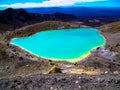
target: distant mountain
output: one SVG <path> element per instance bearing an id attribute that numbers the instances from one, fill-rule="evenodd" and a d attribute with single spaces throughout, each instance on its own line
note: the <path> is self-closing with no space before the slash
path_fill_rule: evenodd
<path id="1" fill-rule="evenodd" d="M 50 20 L 57 21 L 74 21 L 79 19 L 79 18 L 71 14 L 66 14 L 57 12 L 53 14 L 40 14 L 30 13 L 31 18 L 32 16 L 32 21 L 46 21 Z"/>
<path id="2" fill-rule="evenodd" d="M 10 8 L 3 11 L 0 11 L 0 22 L 2 22 L 10 25 L 21 26 L 26 22 L 28 22 L 30 19 L 31 18 L 28 12 L 23 9 L 19 9 L 17 10 Z"/>
<path id="3" fill-rule="evenodd" d="M 3 24 L 11 26 L 12 28 L 15 27 L 13 28 L 25 26 L 31 24 L 39 22 L 51 20 L 58 21 L 72 21 L 77 20 L 79 19 L 75 16 L 70 14 L 59 13 L 49 14 L 42 14 L 28 13 L 26 10 L 22 9 L 16 9 L 8 8 L 8 9 L 1 11 L 0 12 L 0 23 Z M 10 28 L 9 26 L 8 30 Z M 0 28 L 1 30 L 1 26 Z"/>
<path id="4" fill-rule="evenodd" d="M 50 9 L 46 8 L 49 12 L 48 12 L 49 14 L 43 14 L 43 13 L 41 14 L 32 12 L 28 12 L 28 9 L 27 11 L 24 9 L 16 9 L 8 8 L 8 9 L 1 11 L 0 12 L 0 31 L 9 30 L 13 30 L 20 27 L 33 24 L 36 23 L 46 21 L 61 21 L 70 22 L 76 25 L 82 26 L 81 25 L 85 26 L 98 27 L 98 26 L 106 24 L 112 22 L 119 21 L 120 19 L 120 17 L 93 17 L 87 17 L 87 15 L 92 16 L 92 15 L 94 16 L 94 14 L 89 12 L 89 14 L 84 14 L 84 17 L 78 17 L 74 15 L 69 13 L 70 14 L 64 14 L 68 12 L 67 11 L 64 13 L 60 12 L 54 12 L 52 15 L 52 12 L 55 10 L 51 11 L 51 7 Z M 79 10 L 75 9 L 74 10 L 70 9 L 69 10 L 71 13 L 75 11 L 79 13 L 80 13 Z M 41 12 L 45 12 L 47 13 L 47 11 L 43 11 L 45 10 L 41 11 Z M 118 13 L 114 13 L 117 15 L 119 15 L 119 11 Z M 82 11 L 87 12 L 85 11 L 81 9 Z M 37 9 L 32 9 L 35 10 Z M 53 9 L 55 9 L 54 7 Z M 56 10 L 57 11 L 57 7 Z M 37 10 L 39 10 L 38 8 Z M 65 11 L 64 9 L 63 11 Z M 49 13 L 50 11 L 51 13 Z M 94 13 L 94 10 L 93 11 Z"/>
<path id="5" fill-rule="evenodd" d="M 88 17 L 86 18 L 90 17 L 88 18 L 93 17 L 91 18 L 95 17 L 93 18 L 100 17 L 105 17 L 103 18 L 108 17 L 113 17 L 111 18 L 116 17 L 120 17 L 120 8 L 94 8 L 90 7 L 92 8 L 88 7 L 47 7 L 43 8 L 26 8 L 25 10 L 29 12 L 43 14 L 52 14 L 58 12 L 68 14 L 72 14 L 79 17 L 85 18 Z"/>

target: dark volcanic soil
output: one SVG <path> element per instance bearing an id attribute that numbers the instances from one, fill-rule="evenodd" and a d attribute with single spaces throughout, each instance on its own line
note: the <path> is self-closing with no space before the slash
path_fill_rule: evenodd
<path id="1" fill-rule="evenodd" d="M 97 76 L 81 75 L 74 75 L 58 74 L 52 74 L 48 75 L 33 75 L 28 77 L 22 78 L 21 77 L 10 79 L 4 79 L 0 80 L 0 90 L 120 90 L 120 75 L 114 76 L 116 75 L 101 75 Z"/>

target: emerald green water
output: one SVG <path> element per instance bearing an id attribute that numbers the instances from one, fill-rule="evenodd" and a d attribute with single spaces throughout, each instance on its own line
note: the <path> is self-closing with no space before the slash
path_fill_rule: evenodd
<path id="1" fill-rule="evenodd" d="M 55 30 L 52 30 L 39 32 L 35 34 L 28 37 L 16 38 L 12 39 L 10 43 L 19 47 L 35 55 L 45 58 L 53 60 L 69 61 L 73 61 L 77 58 L 80 58 L 87 54 L 92 50 L 96 48 L 104 45 L 105 44 L 105 40 L 103 36 L 100 34 L 99 30 L 92 28 L 78 28 L 76 29 Z"/>

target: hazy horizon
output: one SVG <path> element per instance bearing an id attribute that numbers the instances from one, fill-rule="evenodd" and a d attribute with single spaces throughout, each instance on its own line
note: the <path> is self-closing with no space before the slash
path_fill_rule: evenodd
<path id="1" fill-rule="evenodd" d="M 46 8 L 51 7 L 88 7 L 99 8 L 97 7 L 104 8 L 120 8 L 119 4 L 120 2 L 120 1 L 116 0 L 33 0 L 35 1 L 31 0 L 23 0 L 25 1 L 21 0 L 11 0 L 13 1 L 5 0 L 1 0 L 0 3 L 0 10 L 3 10 L 9 8 L 16 8 L 14 9 L 19 8 L 43 8 L 48 7 Z"/>

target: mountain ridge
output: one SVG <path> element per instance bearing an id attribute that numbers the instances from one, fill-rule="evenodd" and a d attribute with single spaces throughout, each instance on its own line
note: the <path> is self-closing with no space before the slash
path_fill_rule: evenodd
<path id="1" fill-rule="evenodd" d="M 70 14 L 59 13 L 49 14 L 42 14 L 28 13 L 26 10 L 22 9 L 16 9 L 8 8 L 8 9 L 1 11 L 0 12 L 0 23 L 8 25 L 14 28 L 19 27 L 20 27 L 32 24 L 39 22 L 52 20 L 57 21 L 73 21 L 79 19 L 75 16 Z"/>
<path id="2" fill-rule="evenodd" d="M 52 14 L 56 12 L 59 12 L 67 14 L 72 14 L 76 16 L 81 18 L 96 17 L 120 17 L 120 13 L 118 12 L 120 12 L 120 8 L 105 8 L 97 7 L 99 8 L 85 7 L 43 7 L 39 8 L 25 8 L 26 11 L 34 13 L 45 14 Z"/>
<path id="3" fill-rule="evenodd" d="M 100 18 L 101 17 L 92 18 L 94 17 L 81 18 L 76 16 L 72 14 L 67 14 L 60 12 L 58 12 L 58 11 L 52 14 L 45 14 L 31 13 L 27 11 L 24 9 L 16 9 L 8 8 L 8 9 L 0 11 L 0 31 L 10 31 L 15 29 L 18 28 L 29 25 L 45 21 L 61 21 L 73 23 L 73 24 L 81 26 L 81 25 L 86 26 L 93 27 L 97 27 L 108 23 L 115 22 L 120 20 L 120 17 L 114 17 L 116 18 L 112 17 L 113 18 L 108 17 L 104 17 Z"/>

